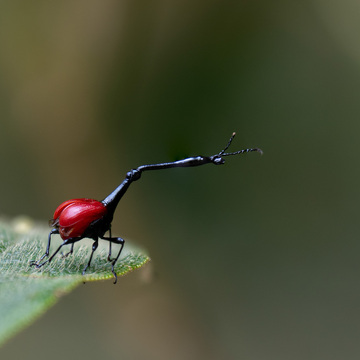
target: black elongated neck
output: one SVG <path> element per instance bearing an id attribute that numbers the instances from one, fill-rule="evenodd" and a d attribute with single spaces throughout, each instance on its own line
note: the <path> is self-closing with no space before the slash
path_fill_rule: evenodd
<path id="1" fill-rule="evenodd" d="M 251 148 L 229 153 L 225 153 L 229 147 L 236 133 L 233 133 L 227 145 L 223 150 L 216 154 L 208 157 L 202 156 L 191 157 L 176 161 L 163 163 L 144 165 L 141 166 L 128 172 L 123 182 L 109 195 L 101 202 L 108 208 L 108 217 L 112 219 L 113 214 L 119 202 L 129 187 L 131 183 L 140 179 L 142 172 L 153 170 L 158 170 L 179 167 L 193 167 L 211 163 L 215 165 L 221 165 L 225 163 L 224 157 L 229 156 L 239 155 L 244 153 L 256 151 L 257 152 L 262 153 L 261 149 L 257 148 Z"/>
<path id="2" fill-rule="evenodd" d="M 122 183 L 111 193 L 101 202 L 107 207 L 109 215 L 113 215 L 120 200 L 126 192 L 132 181 L 127 177 L 126 177 Z"/>
<path id="3" fill-rule="evenodd" d="M 122 183 L 110 194 L 101 202 L 107 207 L 109 215 L 113 214 L 119 202 L 129 187 L 131 183 L 139 179 L 143 171 L 158 170 L 165 169 L 177 167 L 192 167 L 214 162 L 213 157 L 209 157 L 197 156 L 173 162 L 155 164 L 145 165 L 140 166 L 136 169 L 133 169 L 127 173 L 126 177 Z"/>

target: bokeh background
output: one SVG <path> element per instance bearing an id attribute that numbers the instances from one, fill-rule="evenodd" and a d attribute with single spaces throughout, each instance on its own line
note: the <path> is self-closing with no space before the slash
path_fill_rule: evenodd
<path id="1" fill-rule="evenodd" d="M 174 359 L 216 359 L 279 360 L 360 359 L 360 250 L 358 216 L 359 207 L 360 55 L 360 3 L 351 0 L 260 1 L 156 1 L 75 0 L 58 2 L 4 1 L 0 3 L 0 162 L 1 166 L 0 213 L 9 216 L 27 215 L 46 222 L 61 201 L 77 197 L 103 198 L 120 183 L 129 169 L 143 164 L 170 161 L 194 154 L 212 155 L 223 147 L 234 130 L 237 134 L 232 149 L 260 146 L 265 156 L 254 153 L 237 158 L 229 158 L 225 166 L 167 170 L 145 174 L 139 182 L 133 185 L 120 204 L 113 225 L 113 232 L 145 248 L 152 258 L 151 264 L 123 278 L 114 287 L 111 281 L 85 284 L 63 298 L 43 316 L 0 348 L 0 359 Z"/>

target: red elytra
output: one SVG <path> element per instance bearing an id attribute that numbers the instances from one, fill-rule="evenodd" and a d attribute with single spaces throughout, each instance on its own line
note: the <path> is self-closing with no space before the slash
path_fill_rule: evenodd
<path id="1" fill-rule="evenodd" d="M 64 240 L 83 236 L 85 232 L 93 221 L 103 218 L 107 211 L 106 207 L 102 202 L 92 199 L 83 198 L 79 199 L 74 199 L 66 201 L 60 205 L 58 207 L 55 211 L 51 225 L 58 229 L 61 237 Z"/>

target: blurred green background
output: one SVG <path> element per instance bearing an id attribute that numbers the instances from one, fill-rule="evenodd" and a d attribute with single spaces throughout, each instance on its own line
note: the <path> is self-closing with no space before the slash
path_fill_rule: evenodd
<path id="1" fill-rule="evenodd" d="M 145 247 L 153 260 L 150 265 L 121 279 L 116 287 L 109 281 L 81 286 L 0 349 L 0 359 L 143 359 L 230 359 L 265 360 L 360 359 L 360 282 L 358 210 L 360 103 L 360 4 L 353 1 L 332 2 L 321 0 L 289 1 L 156 1 L 75 0 L 59 2 L 5 1 L 0 4 L 0 213 L 11 217 L 24 214 L 46 222 L 63 200 L 80 197 L 104 198 L 122 181 L 127 170 L 143 164 L 161 162 L 199 154 L 211 155 L 222 149 L 233 131 L 237 133 L 232 149 L 260 146 L 265 155 L 252 154 L 228 159 L 225 167 L 208 166 L 148 173 L 128 190 L 116 213 L 112 232 Z"/>

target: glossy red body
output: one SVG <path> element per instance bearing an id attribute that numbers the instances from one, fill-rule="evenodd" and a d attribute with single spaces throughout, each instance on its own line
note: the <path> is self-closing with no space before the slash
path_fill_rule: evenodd
<path id="1" fill-rule="evenodd" d="M 80 199 L 75 199 L 69 200 L 61 204 L 55 211 L 51 225 L 58 229 L 61 238 L 65 240 L 71 238 L 82 237 L 90 225 L 91 223 L 104 217 L 107 212 L 107 208 L 102 202 L 91 199 L 84 198 Z"/>

